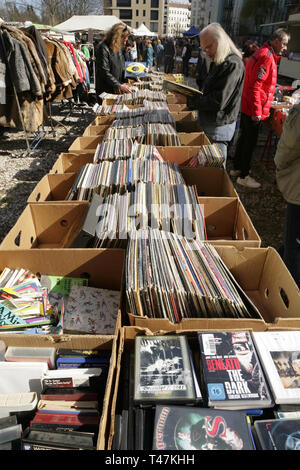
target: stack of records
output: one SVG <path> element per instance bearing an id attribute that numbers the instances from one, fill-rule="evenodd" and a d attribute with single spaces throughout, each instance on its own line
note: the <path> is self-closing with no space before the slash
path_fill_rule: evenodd
<path id="1" fill-rule="evenodd" d="M 149 110 L 146 108 L 141 108 L 145 111 L 136 115 L 131 115 L 123 117 L 119 117 L 112 123 L 111 127 L 115 128 L 130 127 L 134 127 L 142 125 L 146 123 L 167 123 L 172 124 L 175 128 L 175 120 L 169 110 L 163 109 L 153 110 Z"/>
<path id="2" fill-rule="evenodd" d="M 181 146 L 181 142 L 178 133 L 172 124 L 154 123 L 148 123 L 133 127 L 118 127 L 110 126 L 105 133 L 103 138 L 103 142 L 114 140 L 116 142 L 131 140 L 150 145 L 171 146 Z"/>
<path id="3" fill-rule="evenodd" d="M 130 314 L 155 318 L 166 318 L 173 322 L 179 322 L 184 318 L 259 318 L 259 314 L 235 280 L 213 246 L 202 242 L 198 239 L 188 239 L 175 234 L 157 230 L 149 229 L 138 231 L 135 237 L 131 234 L 127 251 L 125 271 L 126 279 L 126 292 Z"/>
<path id="4" fill-rule="evenodd" d="M 95 193 L 102 197 L 106 197 L 116 192 L 122 193 L 131 189 L 139 182 L 158 184 L 175 184 L 185 184 L 177 164 L 151 159 L 126 159 L 128 160 L 103 161 L 99 164 L 88 164 L 82 167 L 68 197 L 68 200 L 85 200 L 90 201 Z"/>
<path id="5" fill-rule="evenodd" d="M 208 406 L 221 409 L 242 409 L 265 408 L 271 407 L 273 403 L 268 388 L 257 354 L 254 347 L 250 333 L 246 331 L 240 332 L 215 332 L 211 331 L 206 333 L 202 332 L 197 333 L 199 338 L 203 380 L 207 395 L 208 402 Z"/>
<path id="6" fill-rule="evenodd" d="M 166 95 L 164 92 L 148 90 L 147 89 L 145 90 L 139 90 L 135 92 L 121 95 L 118 95 L 117 99 L 116 104 L 135 105 L 142 105 L 145 99 L 148 101 L 166 101 Z"/>
<path id="7" fill-rule="evenodd" d="M 180 184 L 173 185 L 169 184 L 159 184 L 138 182 L 133 191 L 127 191 L 123 194 L 116 193 L 109 196 L 102 201 L 99 201 L 97 226 L 95 228 L 95 238 L 93 248 L 116 247 L 120 247 L 119 242 L 121 240 L 126 241 L 131 234 L 136 238 L 135 230 L 139 231 L 148 227 L 180 234 L 185 230 L 193 236 L 202 240 L 206 239 L 205 231 L 204 218 L 201 207 L 198 203 L 196 195 L 195 188 Z"/>
<path id="8" fill-rule="evenodd" d="M 212 144 L 208 145 L 202 145 L 196 155 L 186 162 L 182 164 L 182 166 L 191 167 L 223 167 L 225 160 L 224 156 L 217 145 L 218 144 Z"/>

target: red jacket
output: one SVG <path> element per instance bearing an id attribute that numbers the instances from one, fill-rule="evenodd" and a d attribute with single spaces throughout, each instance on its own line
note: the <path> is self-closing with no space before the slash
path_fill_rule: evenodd
<path id="1" fill-rule="evenodd" d="M 277 65 L 279 58 L 274 52 L 272 48 L 268 42 L 267 42 L 251 56 L 246 64 L 244 85 L 242 95 L 241 112 L 250 116 L 261 116 L 262 120 L 266 119 L 269 115 L 271 104 L 273 100 L 277 79 Z"/>

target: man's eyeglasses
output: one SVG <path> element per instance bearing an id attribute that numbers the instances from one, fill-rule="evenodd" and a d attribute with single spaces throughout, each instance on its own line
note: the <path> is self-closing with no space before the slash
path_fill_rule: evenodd
<path id="1" fill-rule="evenodd" d="M 210 44 L 203 48 L 201 49 L 205 52 L 207 52 L 213 47 L 213 43 Z"/>

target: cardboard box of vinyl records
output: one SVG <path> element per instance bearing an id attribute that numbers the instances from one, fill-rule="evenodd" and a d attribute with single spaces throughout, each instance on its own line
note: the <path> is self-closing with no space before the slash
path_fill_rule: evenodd
<path id="1" fill-rule="evenodd" d="M 34 273 L 63 276 L 88 278 L 88 286 L 121 291 L 125 254 L 123 250 L 96 250 L 90 249 L 78 250 L 35 249 L 31 250 L 6 250 L 0 251 L 0 272 L 7 266 L 14 269 L 23 268 L 29 269 Z M 0 340 L 5 342 L 6 347 L 11 346 L 51 347 L 69 349 L 102 349 L 111 350 L 111 357 L 100 421 L 97 445 L 97 450 L 105 450 L 107 447 L 108 433 L 111 425 L 110 418 L 111 403 L 115 385 L 117 350 L 118 337 L 121 325 L 121 316 L 119 312 L 114 335 L 73 335 L 69 334 L 53 335 L 30 335 L 0 332 Z"/>
<path id="2" fill-rule="evenodd" d="M 79 202 L 55 202 L 28 204 L 13 227 L 5 237 L 0 246 L 0 250 L 7 249 L 13 249 L 52 248 L 65 248 L 70 247 L 72 243 L 80 232 L 85 220 L 90 205 L 87 201 Z"/>
<path id="3" fill-rule="evenodd" d="M 77 137 L 69 148 L 68 150 L 70 153 L 77 154 L 90 153 L 95 152 L 97 147 L 103 140 L 104 135 L 99 135 L 95 136 L 85 136 Z M 199 146 L 205 144 L 210 144 L 210 142 L 206 135 L 202 132 L 180 133 L 179 131 L 178 135 L 182 146 Z"/>
<path id="4" fill-rule="evenodd" d="M 143 316 L 133 315 L 127 310 L 129 324 L 136 327 L 147 328 L 151 331 L 173 331 L 205 329 L 250 329 L 254 331 L 264 331 L 270 324 L 283 327 L 291 324 L 294 329 L 296 324 L 300 329 L 300 291 L 277 251 L 271 247 L 265 248 L 243 248 L 231 246 L 215 246 L 216 250 L 252 304 L 255 314 L 254 318 L 246 319 L 216 318 L 194 318 L 184 319 L 179 323 L 174 324 L 167 319 L 153 319 Z"/>
<path id="5" fill-rule="evenodd" d="M 55 201 L 65 201 L 79 173 L 60 173 L 54 174 L 50 173 L 47 174 L 39 181 L 27 200 L 27 203 L 31 203 Z"/>
<path id="6" fill-rule="evenodd" d="M 255 248 L 261 246 L 261 240 L 250 218 L 239 198 L 207 197 L 199 197 L 198 200 L 204 212 L 207 240 L 214 245 L 230 245 L 238 247 L 251 247 Z"/>
<path id="7" fill-rule="evenodd" d="M 72 153 L 61 153 L 57 159 L 49 173 L 53 174 L 64 173 L 78 173 L 82 167 L 89 163 L 93 163 L 94 159 L 94 155 L 95 151 L 89 153 L 74 154 Z"/>

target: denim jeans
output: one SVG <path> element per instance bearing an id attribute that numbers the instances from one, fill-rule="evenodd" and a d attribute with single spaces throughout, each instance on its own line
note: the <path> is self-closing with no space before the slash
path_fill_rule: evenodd
<path id="1" fill-rule="evenodd" d="M 284 248 L 283 259 L 286 265 L 294 279 L 300 289 L 300 205 L 290 204 L 292 203 L 287 203 L 286 213 L 285 217 L 284 236 Z"/>

